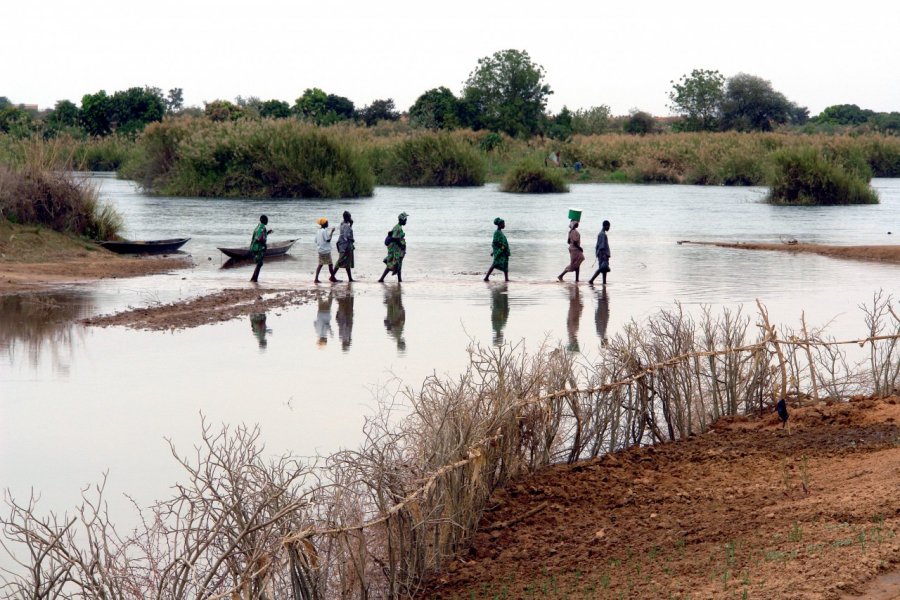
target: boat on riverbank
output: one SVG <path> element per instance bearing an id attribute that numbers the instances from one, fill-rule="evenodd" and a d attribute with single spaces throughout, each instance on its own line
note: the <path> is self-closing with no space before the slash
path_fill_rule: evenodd
<path id="1" fill-rule="evenodd" d="M 155 254 L 170 253 L 178 251 L 191 238 L 173 238 L 175 239 L 153 240 L 131 240 L 103 241 L 99 244 L 106 249 L 119 254 Z"/>
<path id="2" fill-rule="evenodd" d="M 266 250 L 265 257 L 267 258 L 281 256 L 285 255 L 296 241 L 296 239 L 292 239 L 268 245 Z M 252 258 L 252 254 L 250 246 L 244 247 L 217 247 L 221 252 L 230 258 L 238 260 L 243 260 Z"/>

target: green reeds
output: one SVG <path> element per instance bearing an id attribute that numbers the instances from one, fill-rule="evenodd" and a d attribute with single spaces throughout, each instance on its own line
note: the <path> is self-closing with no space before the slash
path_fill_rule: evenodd
<path id="1" fill-rule="evenodd" d="M 21 162 L 14 165 L 0 165 L 0 216 L 10 221 L 21 224 L 39 224 L 61 232 L 84 236 L 94 239 L 105 240 L 116 236 L 123 226 L 120 215 L 110 206 L 99 202 L 98 190 L 89 180 L 76 176 L 71 169 L 73 164 L 72 148 L 63 141 L 45 141 L 35 138 L 22 146 Z"/>
<path id="2" fill-rule="evenodd" d="M 474 147 L 458 138 L 445 133 L 426 133 L 405 139 L 388 148 L 386 155 L 381 160 L 383 166 L 379 173 L 379 183 L 387 185 L 430 187 L 469 186 L 479 186 L 484 184 L 486 167 L 485 162 Z"/>
<path id="3" fill-rule="evenodd" d="M 139 140 L 140 152 L 133 162 L 125 166 L 123 174 L 135 178 L 150 191 L 166 195 L 221 197 L 330 198 L 371 196 L 374 186 L 374 177 L 364 155 L 344 138 L 329 130 L 291 120 L 238 121 L 213 123 L 202 119 L 183 119 L 149 126 Z"/>
<path id="4" fill-rule="evenodd" d="M 501 183 L 500 190 L 504 192 L 536 194 L 545 193 L 562 193 L 570 191 L 559 169 L 545 167 L 534 161 L 523 161 L 512 168 L 506 175 Z"/>
<path id="5" fill-rule="evenodd" d="M 832 153 L 830 158 L 822 149 L 811 147 L 786 149 L 778 152 L 773 157 L 776 169 L 768 200 L 775 204 L 824 205 L 868 204 L 878 203 L 878 196 L 868 185 L 869 179 L 863 171 L 868 171 L 868 165 L 857 160 L 853 154 Z"/>

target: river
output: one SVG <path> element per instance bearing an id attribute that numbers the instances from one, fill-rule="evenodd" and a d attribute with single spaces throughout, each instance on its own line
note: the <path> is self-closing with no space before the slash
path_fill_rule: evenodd
<path id="1" fill-rule="evenodd" d="M 127 237 L 138 239 L 192 237 L 183 250 L 193 256 L 195 267 L 164 275 L 72 285 L 58 292 L 0 297 L 0 484 L 21 498 L 32 488 L 42 494 L 42 507 L 59 510 L 74 506 L 81 488 L 107 472 L 115 511 L 128 510 L 120 495 L 127 491 L 142 503 L 164 496 L 180 474 L 168 451 L 167 438 L 186 454 L 199 439 L 201 413 L 213 424 L 259 424 L 268 452 L 312 455 L 357 445 L 365 417 L 407 385 L 415 389 L 430 373 L 453 375 L 465 368 L 468 344 L 522 343 L 531 349 L 545 340 L 591 356 L 630 319 L 638 321 L 679 301 L 690 310 L 742 306 L 750 314 L 760 298 L 778 323 L 798 324 L 802 310 L 812 325 L 827 324 L 836 337 L 865 335 L 858 306 L 880 290 L 900 296 L 900 266 L 830 259 L 818 256 L 679 245 L 678 240 L 785 241 L 854 245 L 891 243 L 900 237 L 900 180 L 873 180 L 880 205 L 843 207 L 776 207 L 764 203 L 765 188 L 576 184 L 568 194 L 529 196 L 500 193 L 495 185 L 468 189 L 377 188 L 374 198 L 336 201 L 235 200 L 152 197 L 109 174 L 92 174 L 104 198 L 124 215 Z M 288 258 L 265 263 L 260 281 L 268 286 L 309 287 L 317 259 L 312 239 L 321 215 L 338 225 L 343 210 L 352 212 L 357 242 L 357 283 L 318 286 L 325 291 L 319 302 L 187 331 L 152 332 L 72 326 L 71 319 L 195 296 L 224 287 L 247 287 L 251 267 L 227 268 L 217 246 L 245 245 L 261 212 L 269 215 L 270 241 L 298 239 Z M 555 282 L 566 262 L 567 209 L 583 209 L 581 232 L 589 255 L 582 272 L 583 283 L 592 273 L 591 249 L 603 218 L 611 221 L 612 272 L 606 289 Z M 404 284 L 379 284 L 384 237 L 402 210 L 409 213 Z M 509 284 L 480 281 L 488 265 L 494 216 L 504 217 L 512 254 Z"/>

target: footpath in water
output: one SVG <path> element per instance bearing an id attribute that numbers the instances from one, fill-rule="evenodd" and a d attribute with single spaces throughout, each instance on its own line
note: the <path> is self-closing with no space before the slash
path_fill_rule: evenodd
<path id="1" fill-rule="evenodd" d="M 593 461 L 551 467 L 496 492 L 471 544 L 423 589 L 420 598 L 494 599 L 499 598 L 792 598 L 797 599 L 900 598 L 900 537 L 900 395 L 884 399 L 857 399 L 844 403 L 818 403 L 791 411 L 791 430 L 782 429 L 776 414 L 720 420 L 711 431 L 682 441 L 619 452 Z"/>

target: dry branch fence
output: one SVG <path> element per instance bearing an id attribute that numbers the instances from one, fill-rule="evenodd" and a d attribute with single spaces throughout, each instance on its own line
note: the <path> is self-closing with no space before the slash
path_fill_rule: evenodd
<path id="1" fill-rule="evenodd" d="M 73 515 L 39 516 L 35 497 L 21 503 L 7 494 L 8 515 L 3 516 L 4 546 L 18 564 L 5 572 L 0 589 L 10 598 L 239 599 L 405 598 L 415 596 L 425 577 L 440 570 L 471 537 L 494 489 L 551 463 L 583 460 L 635 445 L 661 443 L 701 432 L 721 416 L 766 412 L 781 397 L 794 401 L 840 400 L 854 394 L 888 395 L 900 389 L 900 321 L 891 296 L 878 292 L 862 309 L 867 335 L 857 340 L 827 338 L 823 329 L 810 330 L 802 316 L 800 329 L 776 329 L 761 303 L 755 330 L 740 309 L 690 316 L 680 306 L 624 327 L 594 361 L 547 345 L 531 353 L 518 346 L 470 347 L 469 368 L 457 378 L 428 377 L 419 391 L 406 390 L 400 419 L 390 401 L 366 421 L 361 448 L 307 461 L 289 456 L 266 458 L 255 427 L 213 429 L 204 420 L 202 441 L 190 458 L 171 450 L 188 475 L 171 498 L 139 510 L 140 526 L 122 535 L 109 518 L 103 496 L 105 483 L 83 492 L 84 502 Z"/>

